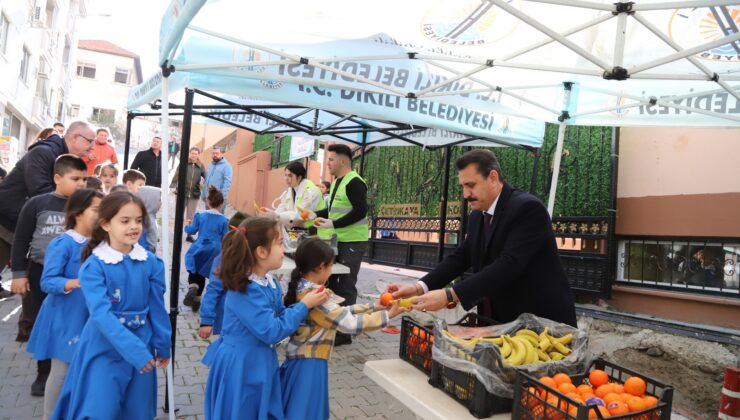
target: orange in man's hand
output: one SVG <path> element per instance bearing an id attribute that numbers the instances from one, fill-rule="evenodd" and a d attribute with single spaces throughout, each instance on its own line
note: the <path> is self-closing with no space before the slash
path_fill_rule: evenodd
<path id="1" fill-rule="evenodd" d="M 380 304 L 385 307 L 390 306 L 392 302 L 394 299 L 392 294 L 385 292 L 387 293 L 383 293 L 380 297 Z"/>

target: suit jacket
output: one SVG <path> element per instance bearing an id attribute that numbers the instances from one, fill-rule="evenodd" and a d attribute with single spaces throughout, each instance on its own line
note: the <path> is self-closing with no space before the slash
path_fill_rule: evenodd
<path id="1" fill-rule="evenodd" d="M 556 242 L 548 212 L 540 200 L 531 194 L 511 188 L 505 183 L 493 215 L 491 232 L 488 237 L 484 237 L 483 212 L 473 211 L 469 220 L 467 237 L 454 253 L 445 258 L 436 268 L 421 279 L 432 290 L 442 288 L 471 267 L 474 274 L 452 286 L 464 309 L 468 310 L 478 304 L 478 314 L 488 316 L 499 322 L 509 322 L 526 312 L 576 327 L 576 319 L 573 299 L 566 276 L 560 264 Z"/>

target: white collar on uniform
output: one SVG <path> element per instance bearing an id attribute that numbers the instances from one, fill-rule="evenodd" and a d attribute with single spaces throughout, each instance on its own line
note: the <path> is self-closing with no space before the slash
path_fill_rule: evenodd
<path id="1" fill-rule="evenodd" d="M 268 285 L 274 289 L 276 288 L 276 285 L 272 275 L 269 274 L 268 273 L 266 277 L 260 277 L 254 274 L 250 274 L 249 276 L 249 280 L 258 284 L 264 287 L 268 286 Z"/>
<path id="2" fill-rule="evenodd" d="M 82 235 L 76 231 L 72 229 L 68 229 L 65 233 L 66 234 L 72 238 L 75 242 L 79 244 L 83 244 L 87 242 L 90 238 Z"/>
<path id="3" fill-rule="evenodd" d="M 117 264 L 123 260 L 124 254 L 114 249 L 106 242 L 101 242 L 93 251 L 94 255 L 107 264 Z M 129 257 L 138 261 L 146 261 L 148 257 L 147 252 L 142 246 L 137 243 L 135 243 L 131 252 L 128 253 Z"/>
<path id="4" fill-rule="evenodd" d="M 213 209 L 212 208 L 207 210 L 206 209 L 205 213 L 209 213 L 218 215 L 222 215 L 219 210 Z"/>

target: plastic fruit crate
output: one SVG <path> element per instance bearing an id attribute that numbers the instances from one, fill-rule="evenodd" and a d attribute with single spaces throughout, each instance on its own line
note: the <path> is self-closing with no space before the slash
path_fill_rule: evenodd
<path id="1" fill-rule="evenodd" d="M 488 392 L 485 387 L 474 374 L 469 373 L 450 368 L 433 360 L 430 384 L 442 390 L 467 408 L 474 417 L 483 418 L 496 414 L 508 412 L 512 410 L 512 399 L 504 398 L 495 395 Z M 456 325 L 472 327 L 487 326 L 497 324 L 497 322 L 474 313 L 468 313 L 462 319 L 458 321 Z"/>
<path id="2" fill-rule="evenodd" d="M 424 325 L 408 316 L 402 316 L 399 352 L 399 357 L 416 367 L 429 376 L 432 370 L 432 348 L 434 341 L 434 328 L 433 324 Z"/>
<path id="3" fill-rule="evenodd" d="M 592 412 L 596 405 L 583 406 L 555 389 L 545 385 L 526 373 L 518 371 L 514 393 L 512 419 L 531 420 L 588 420 L 591 411 L 591 418 L 604 418 L 598 411 Z M 595 369 L 601 369 L 607 373 L 611 382 L 623 383 L 628 377 L 635 376 L 642 378 L 646 384 L 646 393 L 659 398 L 658 405 L 639 411 L 619 415 L 609 416 L 608 420 L 669 420 L 671 416 L 673 388 L 648 377 L 610 362 L 598 358 L 591 365 L 586 373 L 579 375 L 572 375 L 573 384 L 577 385 L 587 383 L 588 373 Z"/>

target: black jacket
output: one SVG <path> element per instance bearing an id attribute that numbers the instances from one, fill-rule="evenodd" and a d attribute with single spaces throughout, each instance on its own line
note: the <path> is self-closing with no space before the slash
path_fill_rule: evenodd
<path id="1" fill-rule="evenodd" d="M 161 150 L 159 155 L 155 155 L 151 148 L 137 153 L 132 163 L 130 168 L 141 171 L 146 177 L 146 185 L 161 188 Z"/>
<path id="2" fill-rule="evenodd" d="M 188 162 L 187 167 L 185 193 L 187 198 L 192 198 L 199 199 L 201 195 L 201 183 L 205 178 L 205 170 L 200 162 Z M 178 188 L 179 172 L 179 165 L 175 172 L 175 174 L 170 185 L 170 188 Z"/>
<path id="3" fill-rule="evenodd" d="M 45 140 L 37 142 L 29 147 L 28 151 L 16 164 L 12 170 L 0 185 L 0 224 L 9 230 L 14 232 L 20 211 L 27 199 L 45 193 L 51 192 L 56 188 L 53 179 L 53 169 L 56 158 L 61 155 L 68 153 L 68 149 L 63 138 L 57 135 L 53 135 Z"/>
<path id="4" fill-rule="evenodd" d="M 472 267 L 474 274 L 452 286 L 466 311 L 478 304 L 478 312 L 500 322 L 509 322 L 526 312 L 576 327 L 575 307 L 568 282 L 560 263 L 556 242 L 548 212 L 540 200 L 528 193 L 511 188 L 508 184 L 504 184 L 492 220 L 492 233 L 484 239 L 483 212 L 473 211 L 469 220 L 467 237 L 456 251 L 421 279 L 431 290 L 440 289 Z"/>

